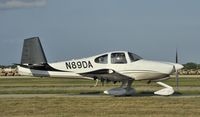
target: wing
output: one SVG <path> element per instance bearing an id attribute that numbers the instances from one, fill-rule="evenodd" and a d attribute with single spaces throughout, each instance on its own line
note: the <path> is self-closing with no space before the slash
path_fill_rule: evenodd
<path id="1" fill-rule="evenodd" d="M 98 70 L 90 72 L 79 74 L 86 77 L 90 77 L 96 79 L 108 81 L 119 82 L 131 79 L 133 78 L 128 77 L 113 70 L 109 69 L 100 69 L 102 70 Z"/>

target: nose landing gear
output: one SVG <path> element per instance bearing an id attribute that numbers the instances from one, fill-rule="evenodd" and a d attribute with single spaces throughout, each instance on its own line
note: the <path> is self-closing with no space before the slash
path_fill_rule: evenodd
<path id="1" fill-rule="evenodd" d="M 158 84 L 164 87 L 166 87 L 162 89 L 155 92 L 154 93 L 154 94 L 164 96 L 168 96 L 173 94 L 174 92 L 174 91 L 173 87 L 170 86 L 164 83 L 160 82 L 155 82 Z"/>

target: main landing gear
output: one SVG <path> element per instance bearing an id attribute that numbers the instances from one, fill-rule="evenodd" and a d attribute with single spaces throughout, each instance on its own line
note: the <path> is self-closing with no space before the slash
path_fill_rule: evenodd
<path id="1" fill-rule="evenodd" d="M 130 79 L 122 81 L 122 85 L 118 88 L 115 88 L 104 91 L 105 95 L 106 94 L 117 96 L 132 95 L 136 94 L 135 93 L 135 89 L 131 87 L 132 83 L 133 83 L 133 79 Z"/>

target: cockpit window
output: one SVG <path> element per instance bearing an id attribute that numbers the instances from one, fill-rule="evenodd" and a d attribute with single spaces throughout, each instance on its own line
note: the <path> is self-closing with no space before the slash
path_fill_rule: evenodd
<path id="1" fill-rule="evenodd" d="M 141 57 L 133 53 L 128 52 L 129 57 L 131 61 L 132 62 L 137 61 L 143 58 L 141 58 Z"/>
<path id="2" fill-rule="evenodd" d="M 96 63 L 107 64 L 108 62 L 108 55 L 106 54 L 107 55 L 103 55 L 101 56 L 96 58 L 95 61 Z"/>
<path id="3" fill-rule="evenodd" d="M 127 63 L 126 56 L 125 58 L 125 53 L 112 53 L 111 56 L 111 63 L 114 64 L 123 64 Z"/>

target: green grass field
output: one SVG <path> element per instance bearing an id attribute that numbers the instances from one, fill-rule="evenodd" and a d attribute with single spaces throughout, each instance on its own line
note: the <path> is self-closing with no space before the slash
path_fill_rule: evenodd
<path id="1" fill-rule="evenodd" d="M 200 98 L 198 97 L 185 98 L 173 97 L 111 97 L 55 97 L 44 98 L 40 97 L 26 98 L 8 98 L 0 99 L 1 108 L 0 109 L 1 117 L 13 117 L 11 116 L 20 117 L 137 117 L 135 116 L 142 117 L 151 117 L 155 116 L 157 117 L 161 116 L 172 117 L 199 117 L 200 113 Z"/>
<path id="2" fill-rule="evenodd" d="M 179 89 L 178 96 L 153 96 L 153 92 L 163 88 L 155 83 L 147 84 L 146 81 L 137 81 L 133 83 L 133 85 L 137 92 L 136 96 L 126 97 L 121 97 L 105 96 L 102 92 L 107 89 L 117 87 L 120 85 L 119 83 L 115 84 L 109 83 L 104 86 L 92 87 L 95 83 L 95 81 L 89 80 L 60 79 L 56 78 L 29 78 L 21 77 L 17 78 L 5 77 L 7 78 L 0 77 L 0 116 L 3 117 L 103 117 L 118 117 L 133 116 L 145 117 L 158 116 L 177 117 L 181 116 L 186 117 L 198 117 L 200 114 L 200 96 L 192 96 L 195 95 L 200 95 L 200 78 L 196 77 L 184 78 L 180 78 L 180 85 Z M 100 96 L 65 96 L 65 94 L 83 94 L 90 95 L 97 94 Z M 175 87 L 175 78 L 172 78 L 164 82 L 170 85 Z M 15 96 L 15 94 L 34 94 L 34 96 L 24 97 Z M 54 94 L 62 96 L 40 96 L 44 94 Z M 143 96 L 143 94 L 151 94 L 147 96 Z M 190 96 L 181 96 L 183 95 L 192 95 Z"/>
<path id="3" fill-rule="evenodd" d="M 100 82 L 98 87 L 93 87 L 96 81 L 92 80 L 71 79 L 51 78 L 31 78 L 33 77 L 25 78 L 26 77 L 18 78 L 7 77 L 5 78 L 1 77 L 0 80 L 0 94 L 79 94 L 84 93 L 82 94 L 93 93 L 102 93 L 104 90 L 120 86 L 120 83 L 115 84 L 111 83 L 106 84 L 102 87 Z M 179 93 L 196 94 L 200 94 L 200 89 L 199 91 L 200 85 L 200 78 L 196 77 L 194 78 L 180 78 L 180 84 Z M 163 88 L 154 82 L 147 84 L 147 81 L 135 81 L 132 86 L 136 89 L 137 93 L 139 94 L 143 92 L 152 93 L 157 90 Z M 164 82 L 171 86 L 176 87 L 175 78 L 172 78 Z"/>

